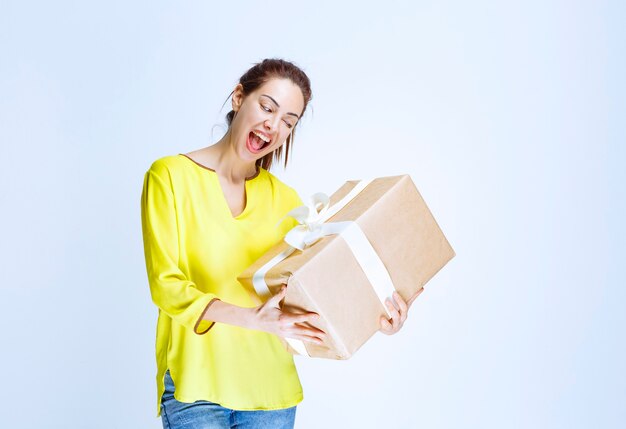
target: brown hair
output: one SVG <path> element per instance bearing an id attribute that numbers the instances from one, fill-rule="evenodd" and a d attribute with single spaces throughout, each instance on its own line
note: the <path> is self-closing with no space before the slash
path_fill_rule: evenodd
<path id="1" fill-rule="evenodd" d="M 304 100 L 304 107 L 300 115 L 300 119 L 305 111 L 308 103 L 312 98 L 309 78 L 301 69 L 291 62 L 280 59 L 265 59 L 259 63 L 257 63 L 242 75 L 238 82 L 243 86 L 243 93 L 244 97 L 253 92 L 267 81 L 273 78 L 282 78 L 289 79 L 301 89 Z M 273 160 L 280 162 L 282 155 L 283 147 L 285 147 L 285 157 L 284 166 L 287 167 L 288 156 L 294 140 L 296 124 L 287 138 L 286 143 L 275 150 L 256 161 L 256 165 L 269 170 Z M 226 116 L 227 124 L 230 129 L 235 113 L 232 109 Z M 228 97 L 226 101 L 233 95 L 234 91 Z"/>

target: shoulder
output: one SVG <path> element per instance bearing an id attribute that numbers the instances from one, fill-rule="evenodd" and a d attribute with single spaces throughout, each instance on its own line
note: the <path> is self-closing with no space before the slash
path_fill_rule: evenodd
<path id="1" fill-rule="evenodd" d="M 284 182 L 276 176 L 270 172 L 262 168 L 260 174 L 264 174 L 271 186 L 274 196 L 281 201 L 283 201 L 289 205 L 295 207 L 303 204 L 301 199 L 297 191 L 292 187 Z"/>
<path id="2" fill-rule="evenodd" d="M 151 173 L 156 175 L 162 178 L 166 178 L 170 177 L 182 168 L 184 161 L 180 155 L 168 155 L 157 159 L 153 161 L 148 169 L 147 173 Z"/>

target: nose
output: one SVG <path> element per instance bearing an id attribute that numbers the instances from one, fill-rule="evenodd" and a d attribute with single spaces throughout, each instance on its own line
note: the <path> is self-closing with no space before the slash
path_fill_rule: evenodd
<path id="1" fill-rule="evenodd" d="M 268 131 L 273 132 L 274 132 L 277 126 L 276 121 L 279 119 L 275 117 L 271 118 L 269 118 L 265 120 L 264 125 Z"/>

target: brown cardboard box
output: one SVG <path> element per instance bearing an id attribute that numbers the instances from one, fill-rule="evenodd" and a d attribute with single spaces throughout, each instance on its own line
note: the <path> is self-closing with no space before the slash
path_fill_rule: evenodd
<path id="1" fill-rule="evenodd" d="M 283 283 L 289 284 L 282 309 L 296 313 L 311 311 L 320 314 L 320 320 L 314 325 L 327 332 L 330 340 L 323 346 L 307 342 L 301 343 L 309 356 L 333 359 L 348 359 L 380 328 L 380 316 L 387 316 L 387 312 L 347 243 L 340 235 L 331 235 L 322 238 L 302 251 L 297 250 L 267 271 L 264 278 L 270 293 L 277 293 Z M 396 176 L 376 178 L 340 210 L 325 222 L 354 221 L 362 230 L 383 263 L 395 288 L 406 301 L 438 272 L 455 254 L 409 176 Z M 241 274 L 238 280 L 256 295 L 252 279 L 254 273 L 278 254 L 291 248 L 282 240 Z M 348 181 L 329 198 L 331 207 L 354 188 L 359 181 Z M 285 342 L 288 349 L 295 354 L 295 350 Z"/>

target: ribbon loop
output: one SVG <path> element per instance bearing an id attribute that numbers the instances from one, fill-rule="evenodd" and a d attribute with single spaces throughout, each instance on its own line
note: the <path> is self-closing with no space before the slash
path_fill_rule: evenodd
<path id="1" fill-rule="evenodd" d="M 289 245 L 302 251 L 305 248 L 312 245 L 325 235 L 329 235 L 322 226 L 324 216 L 329 207 L 330 199 L 328 195 L 321 192 L 313 194 L 309 199 L 309 202 L 305 205 L 297 207 L 288 212 L 285 217 L 293 217 L 299 224 L 290 230 L 286 235 L 284 239 Z"/>

